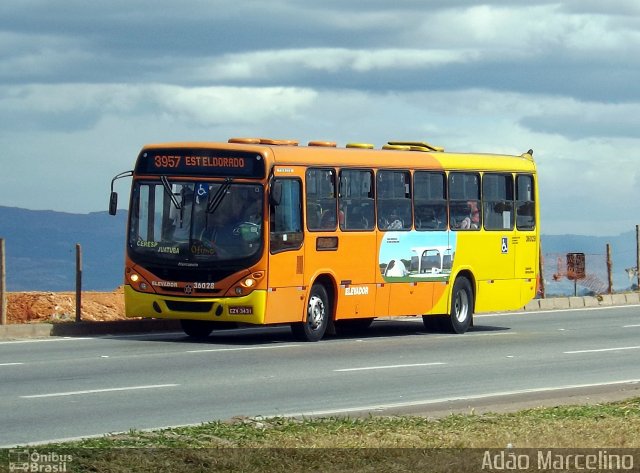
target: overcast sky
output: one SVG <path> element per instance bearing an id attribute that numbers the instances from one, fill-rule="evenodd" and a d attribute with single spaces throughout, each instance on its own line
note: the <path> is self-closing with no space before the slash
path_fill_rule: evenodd
<path id="1" fill-rule="evenodd" d="M 230 1 L 196 0 L 167 1 L 3 0 L 0 6 L 0 205 L 81 213 L 107 210 L 110 179 L 117 173 L 131 168 L 143 143 L 183 140 L 225 141 L 233 135 L 313 140 L 372 142 L 378 147 L 390 140 L 425 140 L 450 150 L 520 154 L 532 148 L 539 168 L 543 234 L 615 235 L 635 229 L 640 220 L 640 6 L 639 0 L 506 1 L 434 0 L 332 0 Z M 116 184 L 124 204 L 129 182 Z"/>

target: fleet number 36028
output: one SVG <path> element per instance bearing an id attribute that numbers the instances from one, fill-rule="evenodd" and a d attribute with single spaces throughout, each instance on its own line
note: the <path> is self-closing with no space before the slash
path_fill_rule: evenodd
<path id="1" fill-rule="evenodd" d="M 214 289 L 214 283 L 212 282 L 194 282 L 193 285 L 194 289 Z"/>

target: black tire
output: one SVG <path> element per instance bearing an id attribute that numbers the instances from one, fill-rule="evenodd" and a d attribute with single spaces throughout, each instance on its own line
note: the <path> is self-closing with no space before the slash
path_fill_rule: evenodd
<path id="1" fill-rule="evenodd" d="M 326 331 L 331 313 L 328 296 L 326 290 L 322 284 L 314 284 L 311 289 L 307 305 L 305 321 L 291 324 L 291 329 L 295 338 L 302 341 L 316 342 L 322 339 Z"/>
<path id="2" fill-rule="evenodd" d="M 456 279 L 453 287 L 450 314 L 446 321 L 445 327 L 450 333 L 463 334 L 468 330 L 471 325 L 472 321 L 474 305 L 474 297 L 470 282 L 466 277 L 460 277 Z"/>
<path id="3" fill-rule="evenodd" d="M 181 319 L 180 321 L 182 329 L 189 337 L 200 340 L 205 339 L 209 336 L 212 331 L 214 327 L 214 322 L 209 321 L 197 320 Z"/>

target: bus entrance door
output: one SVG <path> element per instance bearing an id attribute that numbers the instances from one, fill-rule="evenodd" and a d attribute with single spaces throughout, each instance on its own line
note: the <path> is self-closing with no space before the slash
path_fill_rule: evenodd
<path id="1" fill-rule="evenodd" d="M 294 178 L 278 178 L 274 179 L 280 188 L 281 194 L 278 202 L 270 204 L 268 284 L 267 306 L 265 323 L 285 323 L 302 321 L 303 317 L 306 292 L 303 279 L 304 271 L 304 239 L 301 210 L 301 180 Z"/>

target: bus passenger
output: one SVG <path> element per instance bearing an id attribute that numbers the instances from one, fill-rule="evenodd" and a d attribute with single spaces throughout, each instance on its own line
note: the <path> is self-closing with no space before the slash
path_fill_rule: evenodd
<path id="1" fill-rule="evenodd" d="M 477 201 L 468 201 L 467 204 L 469 215 L 463 219 L 460 225 L 460 229 L 478 229 L 480 222 L 480 214 Z"/>

